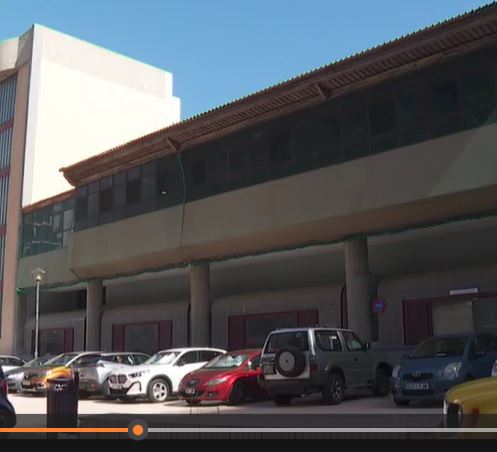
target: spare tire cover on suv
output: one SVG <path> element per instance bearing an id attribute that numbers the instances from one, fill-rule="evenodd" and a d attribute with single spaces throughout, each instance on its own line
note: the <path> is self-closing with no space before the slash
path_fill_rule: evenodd
<path id="1" fill-rule="evenodd" d="M 305 356 L 302 351 L 295 347 L 288 346 L 279 350 L 276 354 L 275 359 L 275 366 L 277 370 L 282 376 L 289 377 L 295 377 L 299 375 L 304 371 L 306 362 Z"/>

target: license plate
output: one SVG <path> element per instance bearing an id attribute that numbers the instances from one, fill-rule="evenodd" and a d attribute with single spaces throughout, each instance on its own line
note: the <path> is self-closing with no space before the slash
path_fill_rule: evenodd
<path id="1" fill-rule="evenodd" d="M 265 364 L 263 367 L 263 373 L 266 374 L 273 374 L 275 373 L 274 369 L 274 365 L 270 364 Z"/>
<path id="2" fill-rule="evenodd" d="M 429 383 L 406 383 L 405 385 L 405 389 L 408 390 L 415 390 L 413 391 L 420 390 L 418 391 L 425 390 L 430 390 Z"/>
<path id="3" fill-rule="evenodd" d="M 195 394 L 195 388 L 186 388 L 185 391 L 186 394 L 191 395 Z"/>

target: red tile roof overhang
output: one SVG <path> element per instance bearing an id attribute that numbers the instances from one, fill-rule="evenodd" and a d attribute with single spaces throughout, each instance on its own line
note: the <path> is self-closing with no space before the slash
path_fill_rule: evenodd
<path id="1" fill-rule="evenodd" d="M 216 139 L 252 125 L 309 107 L 356 89 L 388 79 L 460 54 L 497 42 L 497 4 L 493 3 L 473 11 L 317 69 L 191 118 L 152 133 L 67 167 L 61 169 L 66 179 L 74 186 L 82 185 L 160 157 L 176 153 L 193 146 Z"/>

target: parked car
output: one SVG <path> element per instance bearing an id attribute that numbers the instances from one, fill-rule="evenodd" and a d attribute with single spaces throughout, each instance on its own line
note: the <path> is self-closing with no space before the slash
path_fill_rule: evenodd
<path id="1" fill-rule="evenodd" d="M 179 387 L 179 395 L 188 405 L 197 405 L 204 401 L 219 401 L 234 405 L 239 404 L 250 398 L 255 399 L 267 396 L 267 392 L 258 384 L 258 377 L 261 373 L 260 362 L 261 350 L 248 349 L 229 352 L 215 358 L 200 369 L 186 375 L 181 381 Z"/>
<path id="2" fill-rule="evenodd" d="M 345 389 L 357 387 L 371 387 L 377 396 L 386 396 L 389 392 L 389 382 L 392 366 L 388 363 L 384 354 L 378 351 L 371 351 L 369 343 L 363 344 L 353 331 L 345 329 L 315 327 L 317 328 L 296 328 L 277 330 L 270 333 L 266 340 L 261 357 L 262 373 L 258 381 L 267 391 L 277 405 L 288 405 L 293 397 L 320 391 L 325 402 L 329 404 L 338 404 L 342 401 Z"/>
<path id="3" fill-rule="evenodd" d="M 497 377 L 497 360 L 496 360 L 493 365 L 491 373 L 492 378 L 493 377 Z"/>
<path id="4" fill-rule="evenodd" d="M 79 372 L 79 398 L 85 398 L 97 394 L 103 394 L 110 398 L 107 382 L 108 378 L 112 372 L 114 372 L 123 367 L 140 365 L 150 358 L 149 355 L 142 353 L 117 352 L 105 353 L 90 360 L 86 360 L 85 366 L 75 366 Z"/>
<path id="5" fill-rule="evenodd" d="M 394 368 L 392 375 L 392 389 L 393 401 L 398 405 L 407 405 L 412 401 L 422 400 L 429 401 L 442 401 L 446 392 L 454 386 L 466 381 L 490 376 L 493 364 L 497 358 L 497 336 L 490 332 L 476 332 L 478 333 L 456 334 L 435 336 L 420 343 L 399 365 Z"/>
<path id="6" fill-rule="evenodd" d="M 182 378 L 189 373 L 202 367 L 217 356 L 223 354 L 225 350 L 210 348 L 176 348 L 158 352 L 142 365 L 111 373 L 108 382 L 110 396 L 125 400 L 140 398 L 147 398 L 152 402 L 163 402 L 171 395 L 178 392 L 178 387 Z"/>
<path id="7" fill-rule="evenodd" d="M 0 364 L 2 367 L 4 372 L 6 372 L 20 367 L 24 365 L 25 361 L 20 358 L 16 356 L 8 355 L 0 355 Z"/>
<path id="8" fill-rule="evenodd" d="M 0 364 L 0 428 L 10 428 L 15 426 L 16 422 L 16 414 L 14 408 L 8 399 L 8 390 L 7 385 L 3 371 Z M 7 435 L 0 433 L 0 438 L 3 438 Z"/>
<path id="9" fill-rule="evenodd" d="M 5 372 L 5 376 L 7 381 L 9 393 L 20 391 L 21 387 L 21 384 L 25 370 L 36 367 L 39 367 L 45 364 L 49 359 L 54 357 L 50 355 L 45 356 L 33 359 L 25 363 L 23 366 L 15 368 Z"/>
<path id="10" fill-rule="evenodd" d="M 86 362 L 90 362 L 95 358 L 101 356 L 103 352 L 71 352 L 58 355 L 44 363 L 42 366 L 28 368 L 24 371 L 21 383 L 21 391 L 24 393 L 36 393 L 45 394 L 47 387 L 47 380 L 52 378 L 65 377 L 72 377 L 74 367 L 84 366 Z"/>

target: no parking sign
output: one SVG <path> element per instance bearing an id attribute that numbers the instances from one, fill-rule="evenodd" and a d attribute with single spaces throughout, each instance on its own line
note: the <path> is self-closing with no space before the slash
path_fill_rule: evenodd
<path id="1" fill-rule="evenodd" d="M 379 315 L 384 313 L 386 309 L 386 304 L 385 300 L 380 298 L 377 298 L 372 301 L 372 311 L 374 314 Z"/>

